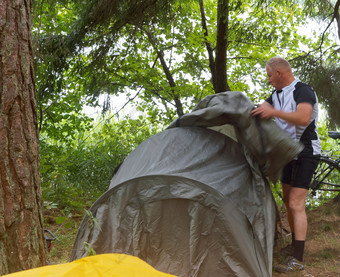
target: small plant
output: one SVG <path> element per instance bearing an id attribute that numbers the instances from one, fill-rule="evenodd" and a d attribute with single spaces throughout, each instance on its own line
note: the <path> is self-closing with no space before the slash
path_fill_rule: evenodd
<path id="1" fill-rule="evenodd" d="M 54 209 L 58 207 L 58 204 L 53 202 L 54 201 L 44 201 L 43 204 L 44 207 L 48 210 Z"/>
<path id="2" fill-rule="evenodd" d="M 335 214 L 338 216 L 340 216 L 340 205 L 336 207 L 335 210 Z"/>
<path id="3" fill-rule="evenodd" d="M 65 209 L 61 211 L 62 214 L 63 215 L 56 218 L 56 223 L 61 225 L 62 223 L 65 228 L 70 228 L 72 224 L 73 223 L 69 220 L 66 219 L 72 219 L 72 214 L 69 210 L 69 209 L 65 208 L 67 209 Z"/>
<path id="4" fill-rule="evenodd" d="M 89 219 L 91 229 L 92 228 L 96 228 L 101 231 L 101 227 L 100 227 L 98 219 L 93 215 L 91 211 L 85 210 L 85 212 Z"/>
<path id="5" fill-rule="evenodd" d="M 333 228 L 331 225 L 327 224 L 326 223 L 323 227 L 323 230 L 326 232 L 328 232 L 334 229 Z"/>
<path id="6" fill-rule="evenodd" d="M 96 251 L 95 251 L 90 243 L 86 242 L 84 242 L 84 248 L 86 252 L 86 256 L 92 256 L 96 255 Z"/>
<path id="7" fill-rule="evenodd" d="M 325 205 L 324 210 L 325 215 L 331 215 L 333 212 L 332 208 L 329 206 Z"/>
<path id="8" fill-rule="evenodd" d="M 320 257 L 323 259 L 327 260 L 330 259 L 334 259 L 336 256 L 336 251 L 333 250 L 335 249 L 327 248 L 325 249 L 320 253 Z"/>

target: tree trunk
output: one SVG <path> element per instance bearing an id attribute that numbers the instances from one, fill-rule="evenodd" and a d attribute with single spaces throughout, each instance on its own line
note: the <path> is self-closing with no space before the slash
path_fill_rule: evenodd
<path id="1" fill-rule="evenodd" d="M 227 79 L 227 44 L 228 46 L 227 37 L 228 26 L 229 8 L 229 0 L 218 0 L 217 21 L 217 33 L 216 56 L 216 80 L 215 93 L 223 92 L 230 90 Z"/>
<path id="2" fill-rule="evenodd" d="M 6 274 L 47 264 L 42 218 L 42 205 L 39 170 L 39 148 L 33 64 L 31 25 L 31 0 L 1 0 L 0 5 L 0 130 L 0 269 L 0 275 Z"/>
<path id="3" fill-rule="evenodd" d="M 340 205 L 340 193 L 338 193 L 338 195 L 334 198 L 334 202 Z"/>

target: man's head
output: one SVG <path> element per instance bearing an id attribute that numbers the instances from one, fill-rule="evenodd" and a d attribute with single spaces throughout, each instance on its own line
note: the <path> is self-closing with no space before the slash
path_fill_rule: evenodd
<path id="1" fill-rule="evenodd" d="M 276 90 L 281 90 L 295 80 L 294 76 L 293 75 L 291 67 L 288 61 L 280 57 L 273 57 L 267 62 L 266 66 L 266 70 L 268 77 L 268 83 L 272 85 Z"/>

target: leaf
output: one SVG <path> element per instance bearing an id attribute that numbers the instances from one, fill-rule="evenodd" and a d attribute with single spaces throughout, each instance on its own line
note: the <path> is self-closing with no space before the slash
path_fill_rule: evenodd
<path id="1" fill-rule="evenodd" d="M 65 223 L 64 227 L 67 228 L 71 228 L 72 227 L 72 223 L 70 222 L 66 222 L 68 223 Z"/>
<path id="2" fill-rule="evenodd" d="M 66 221 L 66 217 L 62 216 L 61 217 L 57 217 L 56 219 L 56 223 L 59 224 L 61 224 L 65 222 Z"/>

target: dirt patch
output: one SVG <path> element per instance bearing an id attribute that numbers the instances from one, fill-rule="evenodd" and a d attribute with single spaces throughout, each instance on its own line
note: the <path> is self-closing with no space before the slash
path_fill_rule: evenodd
<path id="1" fill-rule="evenodd" d="M 304 277 L 340 277 L 340 220 L 340 205 L 332 201 L 325 204 L 317 209 L 311 211 L 307 211 L 309 225 L 308 230 L 304 256 L 306 269 L 304 271 L 290 274 L 289 276 Z M 279 244 L 284 244 L 284 240 L 289 243 L 290 239 L 290 233 L 282 231 Z M 282 227 L 289 230 L 285 215 L 283 212 L 282 217 Z M 274 272 L 272 277 L 287 276 L 287 274 L 281 274 Z M 280 261 L 280 258 L 274 256 L 274 265 Z"/>

